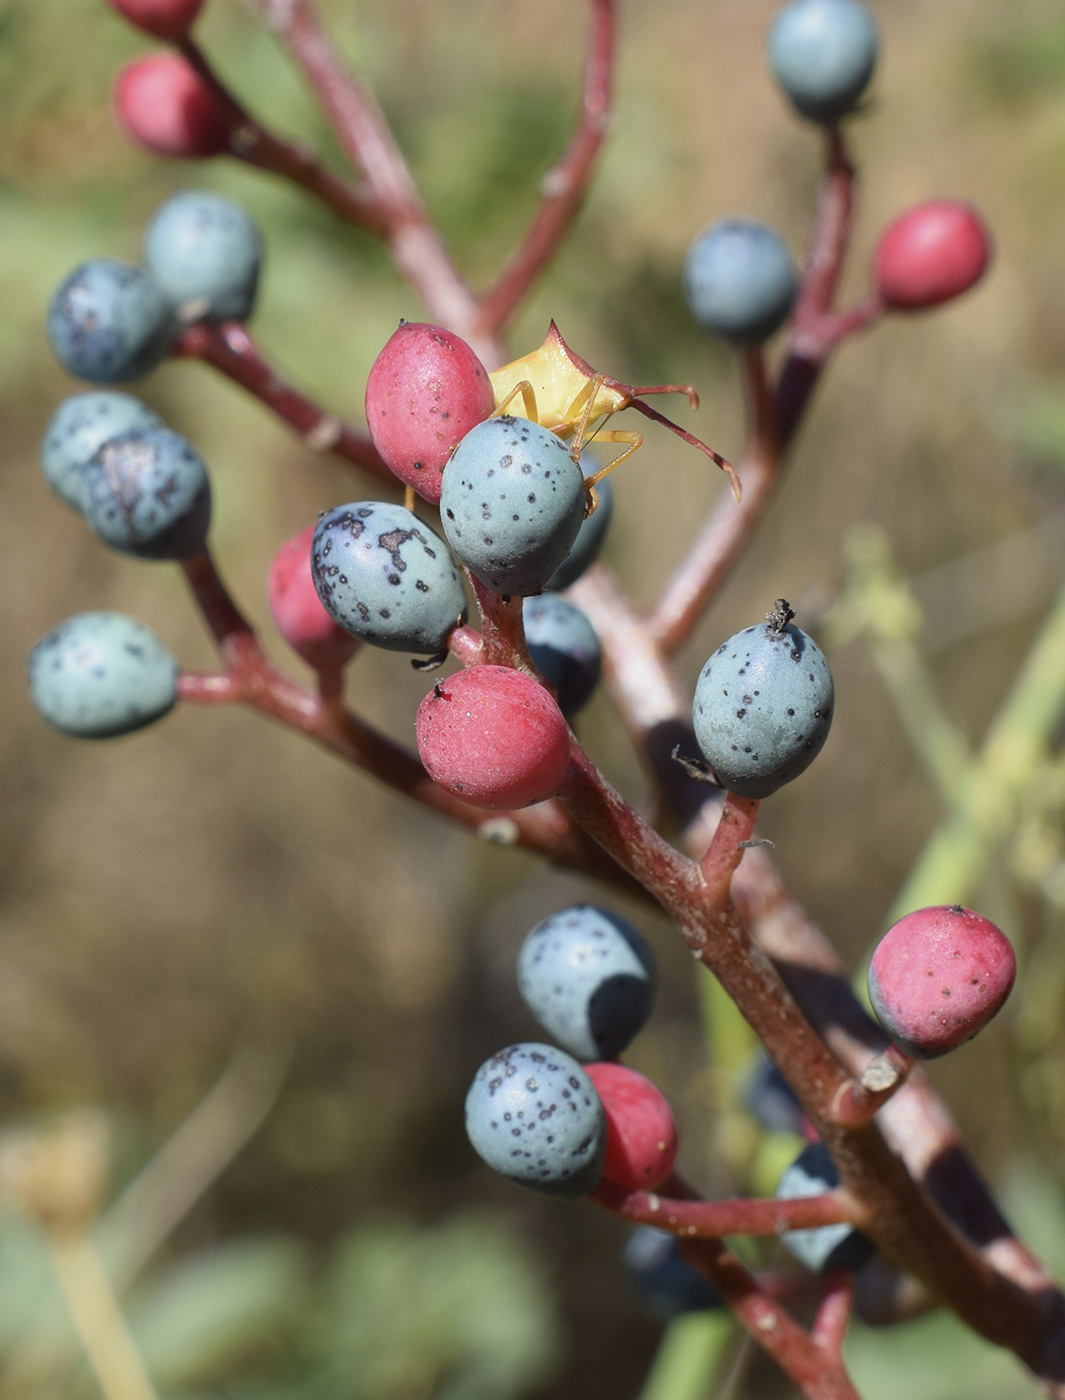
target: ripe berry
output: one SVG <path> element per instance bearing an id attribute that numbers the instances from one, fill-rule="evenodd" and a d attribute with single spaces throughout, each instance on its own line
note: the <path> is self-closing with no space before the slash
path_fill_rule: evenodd
<path id="1" fill-rule="evenodd" d="M 185 37 L 202 8 L 203 0 L 109 0 L 112 7 L 132 24 L 145 32 L 165 41 L 177 42 Z"/>
<path id="2" fill-rule="evenodd" d="M 523 941 L 517 964 L 519 990 L 527 1006 L 547 1032 L 581 1060 L 611 1059 L 621 1053 L 641 1029 L 651 1012 L 657 985 L 653 952 L 638 931 L 619 915 L 592 905 L 579 904 L 549 916 L 534 927 Z"/>
<path id="3" fill-rule="evenodd" d="M 587 703 L 599 682 L 602 665 L 602 651 L 598 636 L 586 616 L 575 606 L 550 592 L 539 596 L 525 599 L 523 606 L 524 627 L 530 657 L 556 691 L 559 706 L 567 717 L 574 715 Z"/>
<path id="4" fill-rule="evenodd" d="M 179 158 L 204 158 L 224 153 L 229 147 L 229 122 L 206 84 L 180 54 L 166 52 L 146 55 L 131 62 L 119 73 L 114 90 L 114 107 L 119 122 L 136 142 L 158 155 Z"/>
<path id="5" fill-rule="evenodd" d="M 445 647 L 448 633 L 466 618 L 466 601 L 461 578 L 444 541 L 410 511 L 394 504 L 366 501 L 338 506 L 321 517 L 314 531 L 311 561 L 315 587 L 326 610 L 341 627 L 361 640 L 391 650 L 435 655 Z"/>
<path id="6" fill-rule="evenodd" d="M 61 284 L 50 301 L 47 325 L 49 340 L 59 362 L 72 374 L 95 383 L 112 384 L 135 380 L 153 370 L 166 356 L 177 330 L 170 307 L 153 278 L 140 267 L 113 259 L 96 259 L 80 265 Z"/>
<path id="7" fill-rule="evenodd" d="M 525 418 L 502 416 L 480 423 L 462 439 L 444 474 L 440 505 L 443 530 L 456 556 L 488 587 L 504 595 L 527 595 L 540 592 L 571 550 L 585 515 L 584 476 L 560 438 Z"/>
<path id="8" fill-rule="evenodd" d="M 459 336 L 436 325 L 403 322 L 378 355 L 366 384 L 366 413 L 369 430 L 376 448 L 397 477 L 433 504 L 440 501 L 443 471 L 460 440 L 494 410 L 495 402 L 489 375 L 474 352 Z"/>
<path id="9" fill-rule="evenodd" d="M 550 1195 L 575 1198 L 591 1192 L 600 1180 L 607 1135 L 605 1115 L 598 1094 L 582 1068 L 566 1053 L 542 1044 L 527 1042 L 508 1047 L 487 1060 L 478 1071 L 465 1100 L 466 1132 L 475 1150 L 490 1167 L 516 1183 Z"/>
<path id="10" fill-rule="evenodd" d="M 858 1268 L 868 1260 L 875 1251 L 873 1243 L 852 1226 L 842 1222 L 837 1224 L 785 1232 L 780 1237 L 783 1245 L 793 1257 L 811 1271 L 822 1272 L 840 1268 Z M 794 1199 L 824 1194 L 839 1185 L 839 1175 L 824 1144 L 818 1141 L 809 1144 L 785 1171 L 778 1184 L 775 1194 L 778 1199 Z"/>
<path id="11" fill-rule="evenodd" d="M 585 1071 L 601 1098 L 607 1124 L 607 1140 L 603 1166 L 603 1178 L 629 1190 L 656 1190 L 672 1173 L 678 1146 L 677 1130 L 668 1102 L 652 1082 L 632 1069 L 615 1062 L 586 1064 Z"/>
<path id="12" fill-rule="evenodd" d="M 737 633 L 716 650 L 704 666 L 696 686 L 693 709 L 693 722 L 699 747 L 719 782 L 727 789 L 747 798 L 764 798 L 802 773 L 819 753 L 828 735 L 834 704 L 833 682 L 824 654 L 807 634 L 783 620 L 793 615 L 781 599 L 768 622 Z"/>
<path id="13" fill-rule="evenodd" d="M 869 9 L 859 0 L 798 0 L 779 11 L 770 30 L 767 45 L 768 60 L 775 79 L 801 116 L 820 123 L 833 123 L 854 108 L 871 78 L 876 63 L 878 44 L 877 26 Z"/>
<path id="14" fill-rule="evenodd" d="M 881 235 L 874 257 L 874 274 L 878 292 L 885 305 L 894 310 L 917 310 L 943 303 L 965 292 L 981 278 L 991 257 L 991 238 L 975 209 L 964 203 L 940 199 L 916 207 L 903 214 Z"/>
<path id="15" fill-rule="evenodd" d="M 103 444 L 83 470 L 85 520 L 95 534 L 112 548 L 139 558 L 157 560 L 187 559 L 203 551 L 212 509 L 207 469 L 198 453 L 185 438 L 165 428 L 125 434 Z"/>
<path id="16" fill-rule="evenodd" d="M 254 305 L 263 251 L 262 237 L 255 223 L 239 205 L 215 193 L 187 189 L 173 196 L 156 211 L 146 231 L 143 253 L 145 265 L 183 322 L 206 317 L 215 321 L 249 319 Z"/>
<path id="17" fill-rule="evenodd" d="M 781 1072 L 763 1051 L 759 1051 L 744 1085 L 742 1097 L 745 1106 L 756 1120 L 766 1129 L 776 1132 L 785 1132 L 800 1136 L 806 1135 L 808 1123 L 800 1102 Z"/>
<path id="18" fill-rule="evenodd" d="M 684 270 L 685 295 L 691 315 L 700 326 L 739 345 L 754 345 L 764 342 L 784 323 L 792 308 L 798 285 L 790 253 L 781 236 L 767 224 L 753 219 L 735 217 L 719 221 L 701 232 L 689 247 Z"/>
<path id="19" fill-rule="evenodd" d="M 162 427 L 161 420 L 141 401 L 124 393 L 112 391 L 90 391 L 64 399 L 50 419 L 41 446 L 41 466 L 49 486 L 65 503 L 80 511 L 83 506 L 83 471 L 86 464 L 101 446 L 112 438 L 127 433 Z"/>
<path id="20" fill-rule="evenodd" d="M 268 578 L 268 599 L 272 617 L 285 640 L 313 667 L 330 669 L 344 665 L 358 649 L 358 640 L 338 625 L 322 604 L 315 586 L 311 568 L 311 553 L 315 526 L 310 525 L 281 545 L 272 563 Z"/>
<path id="21" fill-rule="evenodd" d="M 869 997 L 880 1021 L 894 1041 L 909 1054 L 925 1059 L 943 1055 L 974 1036 L 1002 1007 L 1013 985 L 1016 967 L 1012 946 L 998 927 L 980 915 L 957 905 L 924 908 L 907 915 L 884 934 L 873 955 L 868 974 Z"/>
<path id="22" fill-rule="evenodd" d="M 62 732 L 82 738 L 108 738 L 136 730 L 167 714 L 177 700 L 177 662 L 152 631 L 137 620 L 116 612 L 91 612 L 70 617 L 39 640 L 28 659 L 29 686 L 33 703 L 44 718 Z"/>
<path id="23" fill-rule="evenodd" d="M 529 676 L 505 667 L 478 665 L 438 682 L 419 706 L 416 719 L 417 748 L 427 772 L 438 784 L 477 806 L 489 808 L 520 808 L 549 798 L 559 789 L 569 765 L 571 740 L 566 722 L 550 694 Z"/>
<path id="24" fill-rule="evenodd" d="M 574 543 L 565 559 L 544 586 L 548 591 L 561 591 L 570 587 L 597 558 L 601 551 L 612 519 L 614 504 L 614 491 L 610 478 L 604 478 L 595 486 L 599 500 L 597 509 L 583 520 Z M 585 461 L 591 455 L 586 449 L 584 456 Z"/>
<path id="25" fill-rule="evenodd" d="M 656 1320 L 667 1322 L 684 1314 L 722 1308 L 721 1297 L 707 1279 L 685 1262 L 681 1256 L 678 1238 L 669 1232 L 642 1224 L 633 1230 L 624 1247 L 622 1259 L 643 1306 Z"/>

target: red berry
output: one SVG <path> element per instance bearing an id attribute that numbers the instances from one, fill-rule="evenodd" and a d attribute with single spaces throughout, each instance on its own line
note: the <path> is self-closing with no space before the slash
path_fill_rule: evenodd
<path id="1" fill-rule="evenodd" d="M 957 905 L 923 908 L 904 917 L 886 933 L 873 954 L 867 979 L 873 1008 L 885 1029 L 902 1049 L 919 1058 L 932 1058 L 946 1053 L 974 1036 L 1001 1008 L 1013 985 L 1016 967 L 1012 946 L 999 928 L 981 915 Z"/>
<path id="2" fill-rule="evenodd" d="M 437 505 L 441 494 L 441 474 L 457 444 L 475 426 L 488 417 L 494 409 L 494 396 L 487 372 L 470 347 L 459 336 L 439 327 L 422 323 L 403 323 L 388 341 L 371 369 L 366 388 L 366 413 L 372 441 L 393 472 L 427 500 Z"/>
<path id="3" fill-rule="evenodd" d="M 666 1180 L 672 1171 L 678 1147 L 678 1134 L 669 1104 L 656 1086 L 644 1076 L 617 1062 L 585 1064 L 584 1070 L 594 1085 L 602 1102 L 607 1122 L 607 1143 L 602 1175 L 611 1182 L 631 1190 L 654 1190 Z"/>
<path id="4" fill-rule="evenodd" d="M 506 667 L 479 665 L 438 682 L 421 703 L 416 718 L 417 745 L 424 767 L 438 784 L 475 805 L 490 808 L 519 808 L 547 799 L 559 789 L 570 762 L 570 733 L 560 710 L 548 691 L 527 675 Z"/>
<path id="5" fill-rule="evenodd" d="M 969 204 L 941 199 L 920 205 L 904 213 L 882 234 L 874 256 L 874 273 L 879 295 L 887 307 L 896 310 L 916 310 L 940 304 L 965 292 L 981 278 L 991 257 L 991 237 L 976 211 Z"/>
<path id="6" fill-rule="evenodd" d="M 115 111 L 120 122 L 137 142 L 159 155 L 187 158 L 207 157 L 223 153 L 229 145 L 229 125 L 211 92 L 183 57 L 178 54 L 168 52 L 148 55 L 133 61 L 118 76 L 114 91 Z"/>
<path id="7" fill-rule="evenodd" d="M 203 0 L 108 0 L 112 7 L 128 21 L 145 32 L 165 41 L 178 42 L 186 36 L 203 5 Z"/>
<path id="8" fill-rule="evenodd" d="M 359 647 L 359 641 L 336 623 L 321 603 L 311 572 L 311 550 L 315 527 L 311 525 L 284 543 L 275 555 L 268 577 L 268 599 L 272 616 L 283 638 L 315 668 L 332 668 L 344 665 Z"/>

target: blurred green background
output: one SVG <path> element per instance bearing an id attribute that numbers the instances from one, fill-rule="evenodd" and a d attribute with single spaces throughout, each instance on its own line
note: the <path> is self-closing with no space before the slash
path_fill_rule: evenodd
<path id="1" fill-rule="evenodd" d="M 154 162 L 117 136 L 109 114 L 109 79 L 144 44 L 98 0 L 0 0 L 0 408 L 3 414 L 0 532 L 0 1119 L 9 1124 L 79 1104 L 102 1105 L 114 1134 L 114 1196 L 204 1096 L 237 1048 L 232 1114 L 265 1122 L 158 1249 L 129 1311 L 165 1395 L 297 1395 L 376 1400 L 635 1397 L 661 1331 L 637 1311 L 616 1259 L 625 1231 L 595 1211 L 521 1195 L 477 1164 L 461 1130 L 461 1100 L 476 1065 L 500 1045 L 537 1034 L 513 984 L 516 946 L 538 917 L 597 890 L 519 854 L 482 846 L 246 713 L 187 708 L 148 732 L 108 745 L 77 744 L 46 729 L 27 702 L 22 659 L 39 635 L 72 611 L 113 607 L 143 618 L 192 669 L 213 661 L 175 571 L 109 555 L 46 490 L 35 457 L 47 416 L 74 385 L 54 364 L 43 333 L 43 309 L 57 281 L 88 256 L 136 256 L 146 219 L 173 188 L 204 185 L 240 198 L 262 223 L 270 251 L 255 330 L 285 371 L 339 413 L 360 420 L 366 372 L 399 318 L 423 314 L 374 243 L 268 178 L 233 165 Z M 996 233 L 997 259 L 985 286 L 945 312 L 895 320 L 845 348 L 820 389 L 786 483 L 754 547 L 680 659 L 689 680 L 718 641 L 785 594 L 811 626 L 839 599 L 858 527 L 876 526 L 920 607 L 916 643 L 946 710 L 977 744 L 1065 573 L 1065 21 L 1050 0 L 877 0 L 884 57 L 868 110 L 851 125 L 862 178 L 847 296 L 861 296 L 876 232 L 907 204 L 938 195 L 972 199 Z M 730 457 L 742 446 L 733 357 L 687 322 L 678 272 L 689 239 L 714 217 L 739 211 L 774 221 L 799 254 L 808 229 L 820 149 L 774 91 L 761 60 L 769 0 L 637 4 L 625 3 L 615 130 L 593 194 L 572 238 L 514 326 L 515 356 L 539 343 L 550 317 L 590 363 L 633 383 L 692 379 L 704 400 L 692 428 Z M 484 286 L 534 207 L 537 184 L 566 138 L 578 93 L 583 20 L 572 0 L 328 0 L 321 9 L 391 117 L 432 210 L 464 269 Z M 979 1159 L 1040 1245 L 1065 1264 L 1062 881 L 1061 780 L 1050 768 L 1020 843 L 1003 838 L 987 863 L 979 907 L 1005 923 L 1031 969 L 1027 986 L 983 1038 L 934 1070 Z M 831 741 L 811 772 L 764 807 L 762 825 L 789 880 L 853 967 L 879 930 L 941 809 L 866 645 L 855 639 L 832 653 L 840 704 Z M 205 454 L 216 490 L 214 546 L 223 571 L 283 668 L 302 673 L 271 627 L 264 574 L 278 544 L 329 506 L 374 490 L 286 436 L 255 404 L 196 364 L 172 363 L 137 390 Z M 723 1079 L 710 1071 L 687 954 L 663 919 L 612 900 L 653 939 L 662 969 L 661 1004 L 631 1058 L 670 1094 L 683 1128 L 682 1168 L 706 1189 L 731 1189 L 744 1146 L 722 1132 Z M 655 433 L 615 478 L 619 507 L 607 556 L 640 601 L 649 602 L 721 480 L 670 435 Z M 62 1321 L 39 1246 L 13 1217 L 0 1230 L 0 1396 L 93 1394 L 62 1340 Z M 935 1318 L 909 1330 L 855 1338 L 854 1365 L 868 1396 L 1034 1395 L 1015 1366 Z M 232 86 L 270 125 L 335 148 L 272 38 L 236 0 L 208 0 L 201 38 Z M 425 684 L 400 656 L 360 655 L 348 685 L 353 705 L 405 742 Z M 646 783 L 605 703 L 597 698 L 579 728 L 620 789 L 639 801 Z M 756 1365 L 736 1394 L 787 1394 Z"/>

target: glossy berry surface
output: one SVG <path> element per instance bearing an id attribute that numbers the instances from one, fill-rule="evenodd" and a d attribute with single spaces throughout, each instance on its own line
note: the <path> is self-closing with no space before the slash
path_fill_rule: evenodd
<path id="1" fill-rule="evenodd" d="M 121 126 L 139 144 L 155 154 L 175 158 L 207 158 L 227 151 L 229 144 L 229 126 L 224 114 L 204 82 L 181 55 L 174 53 L 156 53 L 136 59 L 119 73 L 114 90 L 114 109 Z"/>
<path id="2" fill-rule="evenodd" d="M 315 526 L 311 525 L 286 541 L 278 551 L 271 565 L 268 577 L 268 600 L 273 620 L 286 641 L 313 667 L 330 669 L 344 665 L 359 647 L 358 639 L 339 626 L 323 606 L 316 589 L 311 569 L 311 553 Z"/>
<path id="3" fill-rule="evenodd" d="M 931 1058 L 945 1054 L 978 1033 L 1005 1003 L 1015 980 L 1016 964 L 1012 945 L 999 928 L 984 917 L 960 906 L 936 906 L 914 911 L 892 926 L 877 945 L 869 966 L 868 985 L 873 1009 L 887 1032 L 900 1047 L 916 1057 Z"/>
<path id="4" fill-rule="evenodd" d="M 185 37 L 202 8 L 203 0 L 109 0 L 112 7 L 132 24 L 143 31 L 163 40 L 175 42 Z"/>
<path id="5" fill-rule="evenodd" d="M 42 441 L 40 455 L 42 470 L 51 489 L 67 504 L 80 512 L 84 500 L 83 474 L 85 466 L 103 444 L 115 437 L 127 433 L 161 427 L 162 423 L 155 413 L 137 398 L 117 391 L 89 391 L 63 400 L 50 419 Z"/>
<path id="6" fill-rule="evenodd" d="M 432 504 L 440 501 L 443 472 L 456 446 L 468 432 L 491 414 L 496 403 L 486 369 L 471 348 L 459 336 L 440 327 L 423 323 L 403 323 L 385 345 L 373 365 L 367 383 L 365 404 L 368 427 L 375 446 L 394 474 Z"/>
<path id="7" fill-rule="evenodd" d="M 529 656 L 544 676 L 555 688 L 559 705 L 566 717 L 574 715 L 588 702 L 598 685 L 602 667 L 602 651 L 598 636 L 588 618 L 575 606 L 551 593 L 525 599 L 522 611 Z"/>
<path id="8" fill-rule="evenodd" d="M 586 1065 L 584 1069 L 599 1095 L 607 1121 L 607 1142 L 603 1165 L 603 1178 L 629 1190 L 656 1190 L 672 1173 L 678 1146 L 677 1129 L 668 1103 L 658 1088 L 646 1077 L 620 1063 L 600 1062 Z"/>
<path id="9" fill-rule="evenodd" d="M 27 661 L 32 702 L 44 718 L 56 728 L 75 737 L 108 738 L 139 729 L 168 713 L 177 699 L 178 663 L 150 629 L 134 619 L 115 612 L 92 612 L 70 617 L 39 640 Z"/>
<path id="10" fill-rule="evenodd" d="M 626 1242 L 622 1256 L 623 1263 L 643 1307 L 653 1317 L 664 1322 L 688 1313 L 706 1311 L 723 1307 L 720 1296 L 707 1279 L 682 1259 L 678 1238 L 669 1232 L 642 1224 L 634 1229 Z"/>
<path id="11" fill-rule="evenodd" d="M 364 501 L 338 506 L 321 517 L 314 531 L 311 561 L 314 581 L 321 602 L 336 622 L 355 637 L 385 649 L 435 655 L 445 647 L 448 633 L 466 617 L 466 601 L 460 574 L 444 541 L 410 511 L 389 503 Z"/>
<path id="12" fill-rule="evenodd" d="M 161 560 L 187 559 L 201 552 L 205 546 L 211 508 L 210 486 L 204 462 L 185 438 L 164 428 L 122 435 L 105 443 L 84 467 L 84 517 L 99 539 L 118 551 L 144 559 Z"/>
<path id="13" fill-rule="evenodd" d="M 503 595 L 527 595 L 539 592 L 563 562 L 574 543 L 585 515 L 585 491 L 582 472 L 559 437 L 525 418 L 503 416 L 484 421 L 463 437 L 444 474 L 440 505 L 443 530 L 456 556 L 488 587 Z"/>
<path id="14" fill-rule="evenodd" d="M 875 70 L 878 48 L 878 35 L 875 21 L 868 7 L 859 0 L 797 0 L 777 13 L 768 37 L 767 54 L 773 77 L 799 113 L 812 121 L 827 123 L 836 121 L 855 107 Z"/>
<path id="15" fill-rule="evenodd" d="M 781 1242 L 793 1257 L 814 1273 L 840 1268 L 858 1268 L 870 1258 L 875 1249 L 871 1241 L 852 1226 L 845 1223 L 786 1232 L 781 1235 Z M 823 1142 L 815 1142 L 808 1145 L 782 1175 L 775 1194 L 778 1199 L 791 1199 L 821 1195 L 839 1186 L 839 1175 Z"/>
<path id="16" fill-rule="evenodd" d="M 187 190 L 174 195 L 157 210 L 148 227 L 143 247 L 143 262 L 183 322 L 207 317 L 212 320 L 247 320 L 254 306 L 263 252 L 262 237 L 256 224 L 237 203 L 209 191 Z"/>
<path id="17" fill-rule="evenodd" d="M 792 624 L 779 629 L 772 622 L 739 631 L 712 654 L 699 675 L 693 705 L 693 723 L 699 747 L 721 785 L 745 798 L 765 798 L 804 771 L 819 753 L 828 736 L 834 705 L 833 683 L 825 656 L 810 637 Z"/>
<path id="18" fill-rule="evenodd" d="M 583 1069 L 567 1053 L 543 1044 L 528 1042 L 508 1047 L 490 1058 L 478 1071 L 465 1100 L 466 1132 L 475 1150 L 490 1167 L 516 1183 L 550 1195 L 574 1198 L 588 1194 L 600 1181 L 607 1134 L 605 1117 L 598 1095 Z"/>
<path id="19" fill-rule="evenodd" d="M 689 311 L 699 326 L 739 345 L 762 344 L 782 325 L 791 311 L 798 285 L 790 252 L 780 235 L 767 224 L 753 219 L 736 217 L 721 220 L 701 232 L 689 247 L 684 266 L 684 288 Z"/>
<path id="20" fill-rule="evenodd" d="M 559 591 L 566 589 L 580 577 L 598 557 L 603 547 L 612 520 L 614 508 L 614 491 L 610 478 L 604 478 L 595 487 L 599 499 L 597 509 L 583 520 L 574 543 L 565 559 L 544 586 L 548 591 Z M 586 451 L 583 455 L 584 468 L 591 476 L 598 467 L 591 452 Z"/>
<path id="21" fill-rule="evenodd" d="M 153 370 L 166 356 L 177 330 L 169 305 L 152 277 L 138 266 L 113 259 L 95 259 L 76 268 L 61 284 L 50 301 L 47 323 L 49 341 L 58 360 L 71 374 L 94 383 L 113 384 L 135 380 Z"/>
<path id="22" fill-rule="evenodd" d="M 874 276 L 879 297 L 892 310 L 919 310 L 946 302 L 968 290 L 983 276 L 991 256 L 991 237 L 976 211 L 969 204 L 941 199 L 920 205 L 904 213 L 881 236 L 874 255 Z"/>
<path id="23" fill-rule="evenodd" d="M 551 695 L 531 677 L 505 667 L 479 665 L 438 682 L 420 704 L 415 721 L 418 752 L 428 773 L 438 784 L 475 805 L 490 808 L 520 808 L 553 796 L 568 770 L 571 742 L 567 724 Z"/>
<path id="24" fill-rule="evenodd" d="M 653 1006 L 656 988 L 656 972 L 652 950 L 639 932 L 621 916 L 590 904 L 578 904 L 546 917 L 524 938 L 516 970 L 521 996 L 542 1027 L 576 1057 L 585 1060 L 609 1059 L 621 1053 L 645 1024 Z"/>

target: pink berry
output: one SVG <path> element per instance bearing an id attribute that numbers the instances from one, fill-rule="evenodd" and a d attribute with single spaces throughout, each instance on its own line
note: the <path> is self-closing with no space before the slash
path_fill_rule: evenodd
<path id="1" fill-rule="evenodd" d="M 165 41 L 178 42 L 185 38 L 203 5 L 203 0 L 109 0 L 110 5 L 129 22 L 145 32 Z"/>
<path id="2" fill-rule="evenodd" d="M 311 571 L 311 551 L 315 525 L 310 525 L 284 543 L 275 555 L 268 577 L 268 601 L 274 621 L 285 640 L 313 667 L 330 669 L 344 665 L 358 649 L 359 641 L 336 623 L 321 603 Z"/>
<path id="3" fill-rule="evenodd" d="M 981 915 L 957 905 L 924 908 L 906 916 L 887 931 L 875 950 L 869 967 L 868 984 L 872 1005 L 885 1030 L 902 1049 L 919 1058 L 932 1058 L 946 1053 L 974 1036 L 1001 1008 L 1013 985 L 1016 967 L 1012 946 L 999 928 Z"/>
<path id="4" fill-rule="evenodd" d="M 879 294 L 885 305 L 894 310 L 917 310 L 946 302 L 969 289 L 982 277 L 991 256 L 991 237 L 976 211 L 969 204 L 941 199 L 920 205 L 904 213 L 882 234 L 874 256 L 874 274 Z"/>
<path id="5" fill-rule="evenodd" d="M 605 1179 L 630 1190 L 654 1190 L 666 1180 L 672 1171 L 678 1148 L 678 1133 L 669 1104 L 656 1086 L 638 1072 L 614 1062 L 600 1062 L 583 1066 L 602 1100 L 607 1123 L 607 1142 L 603 1171 Z"/>
<path id="6" fill-rule="evenodd" d="M 121 71 L 116 81 L 114 92 L 115 111 L 120 122 L 137 142 L 155 153 L 169 157 L 196 158 L 217 155 L 228 149 L 229 125 L 210 90 L 181 55 L 167 52 L 147 55 L 134 61 Z"/>
<path id="7" fill-rule="evenodd" d="M 570 733 L 560 710 L 548 691 L 527 675 L 506 667 L 479 665 L 438 682 L 421 703 L 416 718 L 417 746 L 424 766 L 435 782 L 476 806 L 491 808 L 519 808 L 550 798 L 560 787 L 570 762 Z"/>
<path id="8" fill-rule="evenodd" d="M 474 352 L 460 337 L 438 326 L 421 323 L 402 323 L 377 357 L 367 381 L 366 410 L 369 430 L 376 448 L 397 477 L 435 505 L 440 501 L 442 473 L 455 447 L 470 430 L 494 411 L 494 397 L 488 374 Z"/>

